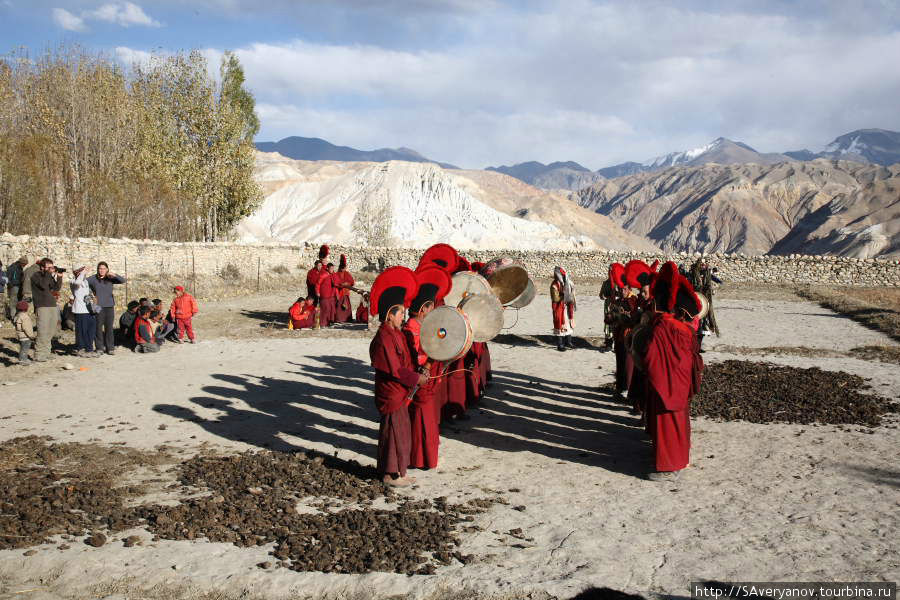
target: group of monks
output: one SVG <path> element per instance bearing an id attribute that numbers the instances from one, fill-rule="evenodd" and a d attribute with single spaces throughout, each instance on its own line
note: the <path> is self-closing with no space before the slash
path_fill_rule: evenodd
<path id="1" fill-rule="evenodd" d="M 323 244 L 319 251 L 319 257 L 307 274 L 307 297 L 298 299 L 290 309 L 290 328 L 297 329 L 319 327 L 330 327 L 336 323 L 348 323 L 355 322 L 368 323 L 367 306 L 365 301 L 361 302 L 354 316 L 351 304 L 350 293 L 354 289 L 355 281 L 349 270 L 349 262 L 346 255 L 341 254 L 337 271 L 331 262 L 325 263 L 330 252 L 329 246 Z"/>
<path id="2" fill-rule="evenodd" d="M 375 403 L 380 415 L 380 424 L 377 457 L 377 470 L 384 483 L 394 486 L 407 486 L 416 479 L 407 475 L 408 468 L 430 469 L 438 466 L 439 427 L 442 420 L 466 419 L 466 410 L 479 401 L 491 376 L 490 354 L 486 343 L 474 342 L 465 355 L 447 363 L 430 359 L 422 349 L 420 334 L 422 321 L 429 312 L 442 304 L 451 287 L 451 275 L 461 271 L 479 271 L 484 265 L 470 262 L 449 245 L 437 244 L 424 252 L 415 271 L 402 266 L 390 267 L 377 277 L 370 292 L 370 309 L 373 316 L 377 315 L 380 325 L 370 345 L 370 359 L 375 372 Z"/>
<path id="3" fill-rule="evenodd" d="M 690 400 L 699 390 L 703 366 L 697 332 L 702 305 L 691 284 L 680 272 L 675 262 L 668 262 L 659 267 L 659 260 L 650 265 L 634 259 L 625 265 L 616 262 L 610 266 L 608 280 L 603 293 L 608 305 L 605 319 L 611 330 L 616 361 L 615 390 L 618 397 L 627 397 L 635 414 L 640 414 L 646 430 L 652 439 L 655 457 L 655 470 L 648 477 L 656 482 L 675 479 L 690 463 Z"/>

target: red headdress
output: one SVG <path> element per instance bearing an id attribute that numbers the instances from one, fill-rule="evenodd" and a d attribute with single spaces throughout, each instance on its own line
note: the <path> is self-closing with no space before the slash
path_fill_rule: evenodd
<path id="1" fill-rule="evenodd" d="M 470 265 L 471 270 L 477 273 L 480 273 L 484 268 L 485 267 L 485 263 L 481 262 L 472 262 Z"/>
<path id="2" fill-rule="evenodd" d="M 456 272 L 459 261 L 459 255 L 455 248 L 447 244 L 440 243 L 432 246 L 424 252 L 419 262 L 419 266 L 424 266 L 430 264 L 436 264 L 450 273 Z"/>
<path id="3" fill-rule="evenodd" d="M 609 272 L 609 278 L 612 285 L 615 288 L 621 289 L 625 287 L 624 278 L 624 266 L 620 263 L 614 263 L 610 265 Z"/>
<path id="4" fill-rule="evenodd" d="M 651 294 L 656 303 L 657 310 L 673 313 L 680 311 L 687 313 L 692 318 L 700 312 L 702 305 L 689 281 L 679 273 L 677 265 L 670 261 L 664 264 L 652 283 Z"/>
<path id="5" fill-rule="evenodd" d="M 326 244 L 324 244 L 320 247 L 319 251 L 319 255 L 318 253 L 319 260 L 323 260 L 323 261 L 328 257 L 330 250 L 329 246 Z"/>
<path id="6" fill-rule="evenodd" d="M 632 260 L 627 263 L 624 268 L 624 280 L 627 285 L 632 288 L 640 288 L 644 285 L 649 285 L 650 281 L 651 268 L 647 264 L 640 260 Z"/>
<path id="7" fill-rule="evenodd" d="M 454 273 L 462 271 L 472 271 L 471 265 L 467 259 L 461 255 L 458 255 L 458 260 L 456 268 L 453 272 Z"/>
<path id="8" fill-rule="evenodd" d="M 419 284 L 419 289 L 417 295 L 412 301 L 409 308 L 413 312 L 418 312 L 423 305 L 428 302 L 440 303 L 451 288 L 452 281 L 450 276 L 446 271 L 435 264 L 421 267 L 416 270 L 415 274 Z"/>
<path id="9" fill-rule="evenodd" d="M 395 266 L 387 269 L 377 277 L 370 291 L 370 310 L 372 315 L 378 315 L 380 320 L 384 321 L 390 308 L 397 305 L 409 307 L 411 302 L 418 292 L 419 285 L 416 275 L 411 269 L 401 266 Z"/>
<path id="10" fill-rule="evenodd" d="M 347 268 L 348 264 L 348 260 L 346 255 L 344 254 L 340 254 L 339 269 L 343 270 Z"/>

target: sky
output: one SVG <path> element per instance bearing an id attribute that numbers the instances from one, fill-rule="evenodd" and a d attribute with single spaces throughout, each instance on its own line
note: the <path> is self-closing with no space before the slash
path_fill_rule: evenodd
<path id="1" fill-rule="evenodd" d="M 701 146 L 720 136 L 743 142 L 764 153 L 808 148 L 817 151 L 840 134 L 862 128 L 900 129 L 900 0 L 721 0 L 717 2 L 636 0 L 624 1 L 559 0 L 150 0 L 122 1 L 0 0 L 0 54 L 25 46 L 31 51 L 72 43 L 106 53 L 127 65 L 154 52 L 165 53 L 199 48 L 214 62 L 228 49 L 235 52 L 243 64 L 262 125 L 256 141 L 272 141 L 296 134 L 363 149 L 408 146 L 431 158 L 469 168 L 536 160 L 544 162 L 574 160 L 592 169 Z"/>

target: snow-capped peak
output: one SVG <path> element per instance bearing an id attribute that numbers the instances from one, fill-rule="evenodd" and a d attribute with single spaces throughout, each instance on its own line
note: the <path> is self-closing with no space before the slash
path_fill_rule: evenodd
<path id="1" fill-rule="evenodd" d="M 857 135 L 851 141 L 850 145 L 843 148 L 841 142 L 837 140 L 826 146 L 824 151 L 827 153 L 838 153 L 843 155 L 848 154 L 854 154 L 861 155 L 864 150 L 868 149 L 868 145 L 861 141 L 861 136 Z"/>
<path id="2" fill-rule="evenodd" d="M 724 142 L 724 138 L 720 137 L 706 145 L 685 151 L 671 153 L 663 156 L 659 156 L 643 163 L 644 167 L 653 168 L 676 165 L 686 163 L 716 148 Z"/>

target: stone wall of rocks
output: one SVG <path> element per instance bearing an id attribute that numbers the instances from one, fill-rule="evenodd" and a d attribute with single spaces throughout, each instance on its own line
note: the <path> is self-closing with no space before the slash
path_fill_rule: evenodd
<path id="1" fill-rule="evenodd" d="M 45 256 L 51 257 L 61 266 L 93 265 L 103 259 L 114 271 L 139 280 L 180 278 L 186 283 L 216 276 L 226 281 L 300 277 L 313 264 L 318 252 L 318 245 L 250 244 L 231 242 L 203 243 L 181 243 L 145 240 L 36 237 L 3 234 L 0 238 L 0 257 L 5 265 L 24 254 L 32 260 Z M 813 256 L 754 256 L 715 254 L 707 257 L 722 279 L 729 282 L 748 282 L 820 284 L 855 286 L 900 286 L 900 261 Z M 472 261 L 486 261 L 497 256 L 509 256 L 521 262 L 536 277 L 551 277 L 555 265 L 562 265 L 578 280 L 597 280 L 605 277 L 609 264 L 639 258 L 649 263 L 656 259 L 690 263 L 699 255 L 686 254 L 660 255 L 611 251 L 576 252 L 496 251 L 475 250 L 463 252 Z M 332 246 L 331 257 L 336 264 L 340 253 L 347 253 L 351 259 L 351 271 L 372 276 L 387 266 L 398 264 L 415 267 L 422 250 L 395 248 L 357 248 Z"/>

